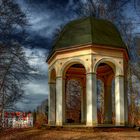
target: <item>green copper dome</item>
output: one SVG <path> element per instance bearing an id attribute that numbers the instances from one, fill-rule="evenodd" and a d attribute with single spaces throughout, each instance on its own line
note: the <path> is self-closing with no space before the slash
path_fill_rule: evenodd
<path id="1" fill-rule="evenodd" d="M 78 45 L 95 44 L 104 45 L 113 48 L 125 48 L 126 50 L 126 46 L 123 41 L 118 30 L 117 29 L 114 24 L 113 24 L 109 21 L 101 19 L 97 19 L 92 17 L 87 17 L 89 18 L 85 18 L 72 21 L 67 24 L 66 24 L 56 41 L 52 49 L 51 55 L 55 50 L 56 50 L 68 48 L 74 47 L 78 47 Z"/>

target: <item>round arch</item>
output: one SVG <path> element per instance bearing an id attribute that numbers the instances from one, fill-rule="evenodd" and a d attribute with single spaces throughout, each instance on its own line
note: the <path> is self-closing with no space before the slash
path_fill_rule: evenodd
<path id="1" fill-rule="evenodd" d="M 76 123 L 80 124 L 85 123 L 86 113 L 85 115 L 86 105 L 86 97 L 85 99 L 86 93 L 85 83 L 86 81 L 86 69 L 84 64 L 83 63 L 85 62 L 81 62 L 80 64 L 79 60 L 72 60 L 74 61 L 69 61 L 63 65 L 62 71 L 63 73 L 62 75 L 65 80 L 64 90 L 65 102 L 65 123 Z M 73 108 L 72 104 L 76 104 L 79 105 L 76 103 L 76 99 L 77 100 L 80 106 L 75 107 Z M 68 106 L 67 102 L 72 103 L 71 106 L 68 107 L 67 104 Z M 73 93 L 78 93 L 77 95 L 75 94 L 70 94 Z M 71 81 L 73 81 L 72 83 L 68 83 Z M 78 109 L 77 111 L 75 110 L 76 108 Z M 71 89 L 70 87 L 71 85 Z M 80 86 L 80 90 L 79 88 Z"/>
<path id="2" fill-rule="evenodd" d="M 48 79 L 49 83 L 55 83 L 56 81 L 56 71 L 54 67 L 50 70 L 49 71 L 49 81 Z"/>
<path id="3" fill-rule="evenodd" d="M 75 64 L 79 64 L 83 65 L 83 66 L 87 72 L 87 67 L 83 60 L 79 59 L 73 59 L 71 60 L 70 60 L 64 63 L 61 69 L 61 75 L 64 77 L 66 73 L 66 72 L 71 66 Z"/>
<path id="4" fill-rule="evenodd" d="M 115 90 L 116 89 L 113 89 L 112 81 L 114 77 L 118 71 L 118 67 L 119 67 L 115 61 L 111 59 L 111 60 L 107 58 L 102 58 L 104 59 L 100 59 L 95 65 L 94 69 L 97 75 L 98 80 L 103 78 L 103 86 L 100 85 L 98 81 L 98 83 L 97 90 L 99 85 L 99 89 L 103 89 L 103 93 L 102 94 L 97 92 L 98 99 L 100 99 L 102 103 L 99 107 L 98 105 L 98 123 L 105 124 L 113 124 L 113 117 L 112 113 L 114 114 L 115 111 L 113 107 L 114 107 L 114 103 L 115 97 L 114 98 L 113 94 Z M 101 100 L 103 97 L 103 101 Z"/>
<path id="5" fill-rule="evenodd" d="M 93 70 L 96 74 L 97 69 L 99 65 L 99 64 L 104 63 L 110 66 L 112 69 L 115 75 L 122 75 L 123 71 L 122 73 L 122 70 L 115 60 L 108 58 L 103 58 L 99 60 L 98 60 L 94 66 Z"/>

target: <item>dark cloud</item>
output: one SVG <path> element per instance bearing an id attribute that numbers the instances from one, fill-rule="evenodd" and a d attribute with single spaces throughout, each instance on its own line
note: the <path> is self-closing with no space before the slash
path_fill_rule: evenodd
<path id="1" fill-rule="evenodd" d="M 24 45 L 31 48 L 43 48 L 47 50 L 50 50 L 52 42 L 52 40 L 47 37 L 44 37 L 40 35 L 35 32 L 32 32 L 28 33 L 28 35 L 27 40 Z"/>
<path id="2" fill-rule="evenodd" d="M 45 6 L 48 7 L 52 8 L 52 9 L 58 5 L 60 5 L 64 7 L 66 6 L 69 1 L 70 0 L 25 0 L 26 3 L 32 5 L 44 5 L 45 8 Z"/>
<path id="3" fill-rule="evenodd" d="M 47 72 L 48 70 L 46 62 L 46 59 L 49 51 L 52 46 L 53 42 L 53 37 L 56 29 L 60 26 L 65 24 L 69 21 L 75 18 L 75 17 L 71 10 L 74 6 L 75 5 L 74 0 L 16 0 L 19 4 L 23 11 L 24 12 L 25 12 L 29 22 L 29 26 L 26 28 L 27 34 L 27 38 L 24 44 L 26 54 L 29 59 L 30 60 L 28 60 L 31 65 L 36 67 L 37 71 L 30 73 L 35 77 L 29 81 L 28 84 L 26 84 L 24 88 L 25 92 L 25 98 L 23 102 L 19 102 L 17 105 L 19 109 L 26 111 L 35 109 L 43 100 L 47 98 L 48 92 L 48 77 Z"/>
<path id="4" fill-rule="evenodd" d="M 30 35 L 31 40 L 32 38 L 32 46 L 38 47 L 47 46 L 52 46 L 53 34 L 57 28 L 59 28 L 60 25 L 64 25 L 65 24 L 69 21 L 73 19 L 75 17 L 71 9 L 75 4 L 74 5 L 74 0 L 17 0 L 23 10 L 26 14 L 28 18 L 30 26 L 27 29 L 27 31 Z M 49 48 L 51 47 L 47 48 L 45 49 L 51 49 Z"/>
<path id="5" fill-rule="evenodd" d="M 24 98 L 22 102 L 21 101 L 17 103 L 17 107 L 18 109 L 26 111 L 35 109 L 44 99 L 47 99 L 48 91 L 48 76 L 47 72 L 48 70 L 46 62 L 46 58 L 48 53 L 46 50 L 47 49 L 39 48 L 34 48 L 26 47 L 25 50 L 26 56 L 28 57 L 28 61 L 30 65 L 36 69 L 36 70 L 31 72 L 32 77 L 33 76 L 29 81 L 25 82 L 24 88 L 23 88 L 25 93 Z"/>
<path id="6" fill-rule="evenodd" d="M 71 20 L 72 20 L 77 17 L 76 16 L 74 12 L 74 7 L 75 9 L 78 0 L 14 0 L 17 1 L 24 12 L 26 13 L 29 23 L 30 26 L 27 27 L 27 39 L 25 43 L 26 51 L 27 56 L 32 58 L 29 59 L 29 63 L 34 66 L 37 67 L 37 71 L 32 73 L 33 74 L 35 78 L 30 81 L 26 86 L 25 84 L 25 98 L 24 102 L 22 102 L 18 103 L 18 107 L 21 109 L 26 111 L 35 109 L 43 100 L 47 98 L 48 92 L 48 83 L 47 85 L 48 79 L 47 72 L 48 70 L 47 65 L 45 61 L 47 57 L 49 51 L 52 46 L 53 42 L 53 36 L 55 32 L 56 29 L 60 26 L 65 24 Z M 132 15 L 133 14 L 128 14 L 131 8 L 127 6 L 126 11 L 126 15 L 132 17 Z M 134 11 L 135 10 L 131 10 L 131 13 Z M 134 15 L 133 18 L 135 17 Z"/>
<path id="7" fill-rule="evenodd" d="M 24 100 L 18 103 L 17 104 L 17 109 L 24 111 L 30 111 L 28 110 L 33 111 L 35 108 L 36 110 L 36 108 L 40 103 L 41 105 L 41 102 L 45 99 L 47 99 L 47 94 L 31 94 L 27 96 L 26 96 Z"/>

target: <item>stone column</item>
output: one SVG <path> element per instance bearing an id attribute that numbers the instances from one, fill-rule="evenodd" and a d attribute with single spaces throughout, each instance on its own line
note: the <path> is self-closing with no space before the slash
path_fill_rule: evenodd
<path id="1" fill-rule="evenodd" d="M 104 92 L 105 90 L 104 97 L 104 108 L 105 118 L 105 122 L 103 123 L 107 124 L 111 124 L 112 122 L 112 96 L 111 89 L 111 85 L 104 84 Z"/>
<path id="2" fill-rule="evenodd" d="M 49 115 L 48 118 L 48 122 L 50 126 L 51 126 L 55 125 L 56 121 L 56 84 L 54 83 L 49 83 L 49 93 L 48 100 L 49 98 L 48 103 L 49 112 L 48 115 Z"/>
<path id="3" fill-rule="evenodd" d="M 85 122 L 84 121 L 84 93 L 82 89 L 81 98 L 81 123 Z"/>
<path id="4" fill-rule="evenodd" d="M 62 77 L 57 77 L 56 80 L 56 125 L 58 126 L 62 126 L 63 124 L 63 114 L 64 110 L 62 109 L 64 109 L 63 104 L 64 106 L 63 100 L 64 96 L 63 98 L 63 81 Z"/>
<path id="5" fill-rule="evenodd" d="M 128 94 L 127 89 L 128 91 L 127 86 L 127 77 L 123 78 L 125 79 L 124 82 L 125 80 L 124 84 L 124 88 L 125 86 L 124 91 L 124 101 L 125 111 L 124 109 L 125 113 L 125 125 L 128 125 L 128 96 L 127 92 Z"/>
<path id="6" fill-rule="evenodd" d="M 86 121 L 86 99 L 85 90 L 85 86 L 83 89 L 81 100 L 81 123 L 85 123 Z"/>
<path id="7" fill-rule="evenodd" d="M 86 76 L 86 95 L 87 103 L 86 101 L 87 106 L 87 110 L 86 114 L 87 112 L 86 125 L 89 126 L 96 126 L 97 124 L 97 94 L 96 79 L 96 74 L 94 73 L 95 74 L 91 73 L 88 73 Z"/>
<path id="8" fill-rule="evenodd" d="M 83 96 L 84 93 L 82 89 L 81 98 L 81 123 L 85 122 L 84 121 L 84 94 Z"/>
<path id="9" fill-rule="evenodd" d="M 116 125 L 125 125 L 125 118 L 124 103 L 124 77 L 122 76 L 116 76 L 115 79 L 115 109 L 116 121 Z"/>

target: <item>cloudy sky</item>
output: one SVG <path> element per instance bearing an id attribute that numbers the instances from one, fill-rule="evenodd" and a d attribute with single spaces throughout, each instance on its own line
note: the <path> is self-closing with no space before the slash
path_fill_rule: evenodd
<path id="1" fill-rule="evenodd" d="M 49 51 L 52 45 L 53 36 L 56 30 L 57 29 L 58 29 L 60 25 L 63 25 L 77 17 L 74 14 L 73 10 L 76 6 L 76 0 L 16 0 L 19 4 L 21 8 L 26 14 L 29 22 L 29 26 L 27 29 L 28 35 L 29 33 L 29 38 L 31 41 L 30 48 L 27 44 L 25 47 L 26 54 L 29 59 L 29 63 L 37 69 L 36 74 L 35 72 L 36 78 L 31 80 L 26 84 L 24 88 L 25 90 L 25 99 L 21 102 L 18 103 L 18 108 L 19 108 L 26 111 L 35 109 L 41 102 L 47 98 L 48 92 L 48 88 L 47 65 L 45 61 L 47 57 Z M 126 9 L 126 13 L 129 11 L 133 12 L 133 8 L 132 10 L 131 4 L 129 4 Z M 126 15 L 132 18 L 130 14 Z M 133 13 L 133 15 L 137 16 L 137 14 Z"/>
<path id="2" fill-rule="evenodd" d="M 71 11 L 70 13 L 70 9 L 73 8 L 74 4 L 74 0 L 16 0 L 19 4 L 22 9 L 26 14 L 29 22 L 29 27 L 27 27 L 27 31 L 29 35 L 29 40 L 31 40 L 30 46 L 25 46 L 25 48 L 26 54 L 29 59 L 29 63 L 38 70 L 35 73 L 35 79 L 30 79 L 32 80 L 28 81 L 24 88 L 25 90 L 25 98 L 24 100 L 19 102 L 17 107 L 21 110 L 25 110 L 26 111 L 35 109 L 41 102 L 47 98 L 48 92 L 48 82 L 47 67 L 46 60 L 47 56 L 52 44 L 53 36 L 55 32 L 59 27 L 60 25 L 64 25 L 65 24 L 69 21 L 75 18 L 75 17 Z"/>

